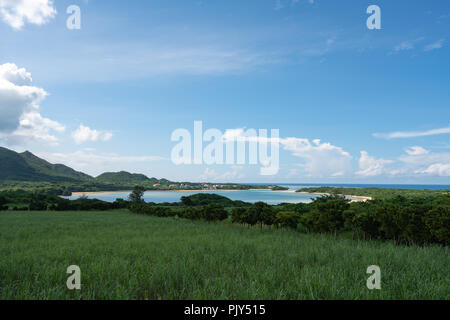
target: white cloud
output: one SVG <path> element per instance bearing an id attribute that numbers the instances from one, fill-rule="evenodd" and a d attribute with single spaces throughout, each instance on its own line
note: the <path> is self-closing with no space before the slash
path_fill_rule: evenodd
<path id="1" fill-rule="evenodd" d="M 176 45 L 121 42 L 123 43 L 85 44 L 69 44 L 64 51 L 57 47 L 53 47 L 59 54 L 50 60 L 46 52 L 38 52 L 40 61 L 49 71 L 48 77 L 53 78 L 58 75 L 58 71 L 62 68 L 71 74 L 71 83 L 75 80 L 108 82 L 112 81 L 160 76 L 170 76 L 191 75 L 200 76 L 215 75 L 238 74 L 285 62 L 286 57 L 278 51 L 268 52 L 247 49 L 243 46 L 237 47 L 210 44 L 198 45 L 180 43 Z M 68 54 L 74 51 L 78 52 L 76 56 L 71 56 L 71 63 L 67 64 Z M 92 56 L 102 56 L 102 59 L 93 59 Z M 92 70 L 88 74 L 87 70 Z M 61 81 L 60 77 L 56 80 Z"/>
<path id="2" fill-rule="evenodd" d="M 217 178 L 217 174 L 215 170 L 210 168 L 206 168 L 203 173 L 199 176 L 199 179 L 203 181 L 210 181 Z"/>
<path id="3" fill-rule="evenodd" d="M 308 176 L 317 177 L 336 177 L 345 175 L 351 173 L 351 155 L 341 148 L 328 143 L 323 143 L 318 139 L 313 140 L 312 143 L 308 139 L 291 137 L 284 139 L 279 139 L 285 150 L 290 151 L 295 156 L 306 161 L 302 165 Z"/>
<path id="4" fill-rule="evenodd" d="M 445 39 L 441 39 L 433 43 L 429 44 L 425 46 L 424 51 L 430 51 L 442 48 L 445 41 Z"/>
<path id="5" fill-rule="evenodd" d="M 245 177 L 245 174 L 243 173 L 244 167 L 242 166 L 232 166 L 230 170 L 223 173 L 219 173 L 215 170 L 211 168 L 206 168 L 203 172 L 199 177 L 200 180 L 205 181 L 219 181 L 223 182 L 234 181 L 238 179 L 241 179 Z"/>
<path id="6" fill-rule="evenodd" d="M 444 164 L 440 163 L 436 163 L 436 164 L 431 165 L 427 168 L 426 169 L 421 171 L 417 171 L 417 173 L 421 173 L 426 174 L 435 175 L 443 177 L 450 177 L 450 163 L 446 163 Z"/>
<path id="7" fill-rule="evenodd" d="M 356 172 L 357 175 L 365 177 L 369 177 L 376 176 L 387 173 L 386 168 L 385 170 L 385 165 L 394 162 L 390 160 L 376 159 L 372 157 L 365 151 L 361 151 L 361 156 L 359 162 L 359 171 Z"/>
<path id="8" fill-rule="evenodd" d="M 396 52 L 408 50 L 412 50 L 414 47 L 413 43 L 409 41 L 405 41 L 399 44 L 400 45 L 395 46 L 394 51 Z"/>
<path id="9" fill-rule="evenodd" d="M 74 140 L 76 144 L 81 144 L 87 142 L 109 141 L 112 137 L 114 135 L 110 132 L 107 132 L 95 130 L 81 124 L 73 133 L 72 131 L 72 137 Z"/>
<path id="10" fill-rule="evenodd" d="M 418 42 L 420 42 L 424 40 L 426 38 L 422 37 L 416 38 L 418 39 L 404 41 L 394 47 L 394 52 L 397 53 L 401 51 L 406 51 L 413 50 Z"/>
<path id="11" fill-rule="evenodd" d="M 405 150 L 407 154 L 412 155 L 410 156 L 418 155 L 422 155 L 430 153 L 425 149 L 422 147 L 418 146 L 414 146 L 409 148 L 408 148 Z"/>
<path id="12" fill-rule="evenodd" d="M 275 10 L 279 10 L 284 8 L 285 6 L 284 1 L 280 0 L 276 0 L 275 3 Z M 286 4 L 289 4 L 289 1 L 292 6 L 295 5 L 301 1 L 299 0 L 285 0 Z M 310 4 L 314 4 L 314 0 L 304 0 L 304 1 L 309 3 Z"/>
<path id="13" fill-rule="evenodd" d="M 411 148 L 406 150 L 407 154 L 399 157 L 399 161 L 403 163 L 401 169 L 396 172 L 396 174 L 411 175 L 409 176 L 423 174 L 427 175 L 446 176 L 450 176 L 448 169 L 450 165 L 450 153 L 443 152 L 441 153 L 433 153 L 426 150 L 422 148 L 418 147 L 420 149 L 415 149 Z"/>
<path id="14" fill-rule="evenodd" d="M 123 156 L 113 153 L 95 153 L 95 150 L 87 150 L 85 149 L 70 153 L 37 153 L 38 156 L 52 163 L 61 163 L 80 171 L 87 172 L 91 174 L 101 173 L 107 171 L 114 171 L 125 170 L 128 166 L 132 172 L 133 167 L 140 163 L 144 164 L 152 162 L 166 160 L 165 158 L 157 156 Z"/>
<path id="15" fill-rule="evenodd" d="M 46 23 L 51 19 L 54 18 L 57 12 L 53 5 L 53 0 L 0 0 L 0 13 L 2 20 L 13 28 L 19 30 L 27 23 L 38 25 L 42 25 Z"/>
<path id="16" fill-rule="evenodd" d="M 17 137 L 21 137 L 25 140 L 31 137 L 35 140 L 48 142 L 52 144 L 58 144 L 58 139 L 49 132 L 53 130 L 60 133 L 65 131 L 65 127 L 57 122 L 47 118 L 42 117 L 38 112 L 31 112 L 23 115 L 20 121 L 20 127 L 13 133 Z"/>
<path id="17" fill-rule="evenodd" d="M 245 174 L 243 173 L 244 167 L 242 166 L 232 166 L 231 170 L 224 173 L 218 177 L 219 180 L 228 181 L 233 181 L 237 179 L 241 179 L 245 177 Z"/>
<path id="18" fill-rule="evenodd" d="M 299 164 L 304 170 L 308 176 L 315 177 L 334 177 L 343 176 L 352 172 L 351 164 L 352 156 L 341 148 L 328 143 L 322 143 L 320 139 L 315 139 L 311 141 L 309 139 L 292 137 L 284 138 L 276 138 L 252 136 L 250 131 L 244 128 L 228 129 L 223 135 L 224 141 L 252 141 L 269 143 L 273 142 L 282 144 L 284 150 L 291 152 L 295 156 L 305 161 L 305 163 Z"/>
<path id="19" fill-rule="evenodd" d="M 410 138 L 435 135 L 450 133 L 450 127 L 444 127 L 446 128 L 441 128 L 424 131 L 400 131 L 389 133 L 377 133 L 373 134 L 374 137 L 381 138 L 389 139 L 400 138 Z"/>
<path id="20" fill-rule="evenodd" d="M 44 89 L 31 86 L 32 80 L 31 74 L 23 68 L 18 68 L 15 64 L 7 63 L 0 66 L 0 140 L 8 144 L 20 144 L 27 140 L 34 140 L 42 142 L 57 143 L 58 139 L 50 133 L 52 130 L 58 132 L 63 132 L 66 128 L 55 121 L 45 118 L 40 115 L 40 104 L 48 94 Z"/>

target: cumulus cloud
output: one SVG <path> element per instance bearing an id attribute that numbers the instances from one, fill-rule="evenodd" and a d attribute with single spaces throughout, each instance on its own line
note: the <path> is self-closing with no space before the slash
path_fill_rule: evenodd
<path id="1" fill-rule="evenodd" d="M 57 122 L 47 118 L 42 117 L 40 113 L 40 104 L 48 94 L 45 90 L 31 85 L 32 81 L 31 75 L 26 69 L 17 67 L 15 64 L 7 63 L 0 66 L 0 140 L 8 144 L 20 144 L 26 140 L 34 140 L 42 142 L 56 143 L 58 140 L 52 133 L 52 131 L 63 132 L 66 128 Z"/>
<path id="2" fill-rule="evenodd" d="M 426 174 L 435 175 L 443 177 L 450 177 L 450 163 L 438 163 L 431 165 L 425 169 L 417 172 L 418 173 Z"/>
<path id="3" fill-rule="evenodd" d="M 305 162 L 298 165 L 304 169 L 308 177 L 338 177 L 346 175 L 352 172 L 351 162 L 352 158 L 350 154 L 339 147 L 327 142 L 323 142 L 319 139 L 310 140 L 305 138 L 287 137 L 289 138 L 276 138 L 256 136 L 256 132 L 252 132 L 252 130 L 245 130 L 245 128 L 228 129 L 223 135 L 224 141 L 240 141 L 272 143 L 278 143 L 282 146 L 284 150 L 288 151 L 294 156 L 303 160 Z"/>
<path id="4" fill-rule="evenodd" d="M 433 153 L 420 146 L 414 146 L 405 149 L 405 154 L 402 155 L 395 160 L 376 159 L 370 156 L 366 151 L 362 151 L 359 163 L 359 171 L 356 172 L 356 175 L 363 177 L 385 176 L 408 177 L 435 176 L 445 177 L 450 176 L 450 153 Z M 388 168 L 386 165 L 389 164 L 394 164 Z"/>
<path id="5" fill-rule="evenodd" d="M 27 23 L 38 25 L 43 25 L 53 18 L 54 18 L 57 12 L 53 5 L 53 0 L 0 0 L 0 13 L 2 20 L 14 29 L 19 30 Z"/>
<path id="6" fill-rule="evenodd" d="M 390 160 L 379 159 L 375 159 L 374 157 L 369 156 L 368 152 L 364 151 L 361 151 L 361 156 L 359 160 L 359 171 L 356 172 L 357 175 L 365 177 L 371 177 L 387 173 L 387 170 L 385 169 L 385 165 L 394 162 Z"/>
<path id="7" fill-rule="evenodd" d="M 450 153 L 445 152 L 439 153 L 433 153 L 426 150 L 423 148 L 419 147 L 415 149 L 411 148 L 406 150 L 406 155 L 399 157 L 399 161 L 403 163 L 401 170 L 397 172 L 398 174 L 415 175 L 419 174 L 441 176 L 450 176 L 450 171 L 448 170 L 450 165 Z"/>
<path id="8" fill-rule="evenodd" d="M 312 143 L 309 139 L 289 137 L 291 138 L 281 139 L 280 141 L 284 149 L 291 152 L 295 156 L 304 160 L 306 162 L 302 165 L 308 176 L 319 177 L 337 177 L 346 175 L 351 173 L 352 170 L 351 165 L 352 156 L 340 147 L 335 146 L 329 143 L 323 143 L 318 139 L 313 140 Z"/>
<path id="9" fill-rule="evenodd" d="M 114 135 L 110 132 L 101 131 L 95 130 L 81 124 L 73 133 L 72 131 L 72 137 L 74 140 L 76 144 L 81 144 L 87 142 L 109 141 L 113 136 Z"/>

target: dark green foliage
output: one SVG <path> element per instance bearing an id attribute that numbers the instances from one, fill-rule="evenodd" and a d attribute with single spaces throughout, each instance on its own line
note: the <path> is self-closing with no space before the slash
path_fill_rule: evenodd
<path id="1" fill-rule="evenodd" d="M 7 201 L 7 200 L 4 196 L 0 196 L 0 211 L 8 210 Z"/>
<path id="2" fill-rule="evenodd" d="M 349 204 L 347 200 L 336 196 L 331 196 L 319 198 L 309 205 L 312 209 L 309 213 L 302 215 L 300 221 L 309 231 L 318 232 L 337 233 L 341 231 L 351 231 L 354 237 L 366 239 L 371 238 L 386 240 L 392 240 L 397 243 L 410 245 L 436 243 L 447 245 L 450 241 L 450 216 L 449 195 L 426 198 L 407 198 L 399 196 L 385 200 L 376 200 Z"/>
<path id="3" fill-rule="evenodd" d="M 145 192 L 145 188 L 142 186 L 135 186 L 133 190 L 130 194 L 129 197 L 129 201 L 133 203 L 134 204 L 143 202 L 143 198 L 142 198 Z"/>
<path id="4" fill-rule="evenodd" d="M 311 232 L 328 233 L 336 235 L 341 232 L 351 232 L 352 238 L 367 239 L 393 240 L 396 244 L 421 245 L 433 243 L 448 245 L 450 241 L 450 195 L 446 195 L 424 198 L 408 198 L 399 196 L 386 200 L 376 200 L 350 203 L 348 199 L 337 195 L 320 197 L 308 204 L 284 204 L 276 206 L 270 206 L 264 203 L 257 203 L 248 208 L 233 208 L 231 222 L 251 226 L 258 225 L 285 227 Z"/>
<path id="5" fill-rule="evenodd" d="M 390 199 L 400 196 L 409 198 L 426 197 L 434 197 L 445 194 L 449 194 L 449 190 L 433 190 L 397 189 L 375 188 L 354 188 L 332 187 L 309 187 L 307 188 L 303 188 L 297 191 L 298 192 L 342 195 L 364 196 L 371 197 L 375 199 L 383 200 Z"/>
<path id="6" fill-rule="evenodd" d="M 132 174 L 128 172 L 123 171 L 119 172 L 110 172 L 104 173 L 95 178 L 96 181 L 102 183 L 110 183 L 115 184 L 130 185 L 137 184 L 141 185 L 146 183 L 152 185 L 159 182 L 159 180 L 155 178 L 151 178 L 151 179 L 146 176 L 142 174 Z"/>
<path id="7" fill-rule="evenodd" d="M 34 211 L 46 211 L 48 207 L 48 203 L 46 201 L 46 196 L 42 194 L 33 194 L 30 201 L 29 206 L 29 210 Z"/>
<path id="8" fill-rule="evenodd" d="M 285 212 L 281 211 L 283 212 L 278 212 L 275 219 L 275 224 L 283 228 L 287 228 L 296 229 L 299 222 L 300 216 L 298 213 L 294 212 Z"/>
<path id="9" fill-rule="evenodd" d="M 130 207 L 130 211 L 134 212 L 134 213 L 152 216 L 159 217 L 175 217 L 177 213 L 170 208 L 161 206 L 158 206 L 153 204 L 149 204 L 142 202 L 138 202 L 136 203 L 132 203 Z"/>
<path id="10" fill-rule="evenodd" d="M 0 198 L 2 198 L 16 211 L 30 210 L 33 211 L 43 211 L 47 210 L 56 211 L 84 211 L 97 210 L 97 211 L 128 208 L 130 203 L 122 199 L 118 199 L 112 203 L 103 201 L 96 199 L 89 199 L 85 197 L 81 197 L 78 199 L 73 201 L 61 198 L 62 197 L 47 194 L 37 193 L 19 193 L 0 193 Z"/>
<path id="11" fill-rule="evenodd" d="M 200 220 L 202 217 L 202 210 L 196 208 L 191 207 L 184 209 L 185 210 L 181 213 L 181 217 L 185 219 L 194 220 Z"/>
<path id="12" fill-rule="evenodd" d="M 219 204 L 212 203 L 205 206 L 203 207 L 202 212 L 202 216 L 204 220 L 209 222 L 222 221 L 226 219 L 227 219 L 228 215 L 223 206 Z"/>
<path id="13" fill-rule="evenodd" d="M 251 204 L 240 201 L 233 201 L 226 197 L 215 194 L 201 193 L 189 196 L 185 196 L 181 197 L 181 203 L 186 206 L 204 206 L 210 204 L 219 204 L 225 207 L 239 207 L 250 206 Z"/>
<path id="14" fill-rule="evenodd" d="M 270 189 L 274 191 L 284 191 L 289 190 L 289 188 L 280 186 L 272 186 Z"/>
<path id="15" fill-rule="evenodd" d="M 436 207 L 426 213 L 424 219 L 424 223 L 429 233 L 430 238 L 429 240 L 447 245 L 450 245 L 450 207 L 448 206 L 445 207 L 440 205 L 441 206 Z"/>
<path id="16" fill-rule="evenodd" d="M 247 224 L 249 226 L 253 226 L 257 224 L 259 219 L 258 214 L 258 209 L 253 206 L 253 207 L 247 209 L 242 222 L 245 224 Z"/>
<path id="17" fill-rule="evenodd" d="M 311 231 L 318 232 L 328 232 L 337 233 L 344 225 L 344 213 L 349 207 L 349 200 L 339 196 L 326 196 L 317 199 L 311 204 L 312 211 L 302 217 L 302 223 L 308 227 Z"/>
<path id="18" fill-rule="evenodd" d="M 259 224 L 262 229 L 262 225 L 270 226 L 274 224 L 276 215 L 276 211 L 274 207 L 270 206 L 265 203 L 261 202 L 257 202 L 252 206 L 248 208 L 234 208 L 232 211 L 232 222 L 246 225 L 253 226 Z"/>
<path id="19" fill-rule="evenodd" d="M 262 208 L 261 212 L 261 216 L 260 220 L 261 222 L 261 226 L 264 225 L 269 226 L 269 227 L 276 223 L 276 213 L 275 209 L 272 206 L 266 205 Z"/>
<path id="20" fill-rule="evenodd" d="M 241 224 L 244 222 L 246 213 L 247 213 L 247 209 L 246 208 L 238 207 L 239 208 L 234 208 L 233 207 L 231 217 L 232 215 L 232 223 L 237 223 Z"/>
<path id="21" fill-rule="evenodd" d="M 202 220 L 210 222 L 222 221 L 228 218 L 228 214 L 222 205 L 212 203 L 205 206 L 199 207 L 188 207 L 182 210 L 154 204 L 148 203 L 134 203 L 130 206 L 130 210 L 135 213 L 159 217 L 173 217 L 178 216 L 182 218 L 193 220 Z"/>

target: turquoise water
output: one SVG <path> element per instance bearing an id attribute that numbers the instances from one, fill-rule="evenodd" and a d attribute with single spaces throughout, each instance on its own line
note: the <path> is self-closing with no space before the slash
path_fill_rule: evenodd
<path id="1" fill-rule="evenodd" d="M 214 191 L 150 191 L 145 193 L 144 198 L 146 202 L 164 203 L 165 202 L 179 202 L 181 197 L 201 193 L 206 193 L 222 195 L 233 200 L 239 200 L 252 203 L 262 201 L 274 205 L 282 203 L 309 203 L 313 199 L 319 197 L 316 195 L 288 192 L 265 190 L 247 190 L 225 191 Z M 327 186 L 365 188 L 363 187 L 380 188 L 390 188 L 413 189 L 446 190 L 450 190 L 450 185 L 376 185 L 354 184 L 277 184 L 286 187 L 293 191 L 297 190 L 303 187 L 314 186 Z M 105 201 L 112 202 L 118 198 L 127 199 L 130 192 L 115 192 L 111 193 L 100 193 L 88 195 L 89 198 L 96 198 Z M 79 196 L 66 197 L 72 200 L 76 200 Z"/>
<path id="2" fill-rule="evenodd" d="M 311 198 L 315 198 L 318 197 L 314 195 L 291 192 L 264 190 L 246 190 L 220 191 L 209 190 L 207 191 L 149 191 L 144 194 L 144 201 L 149 202 L 161 203 L 168 202 L 179 202 L 181 197 L 201 193 L 217 194 L 228 198 L 232 200 L 241 200 L 247 202 L 254 203 L 260 201 L 265 202 L 269 204 L 311 202 Z M 129 192 L 116 192 L 112 193 L 99 193 L 87 195 L 90 198 L 95 198 L 105 201 L 112 202 L 118 198 L 127 199 Z M 80 196 L 72 196 L 67 199 L 75 200 Z"/>

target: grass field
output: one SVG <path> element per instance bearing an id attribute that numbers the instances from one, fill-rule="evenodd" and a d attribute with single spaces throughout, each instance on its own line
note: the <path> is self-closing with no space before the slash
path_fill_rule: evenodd
<path id="1" fill-rule="evenodd" d="M 448 248 L 436 247 L 403 247 L 376 241 L 361 242 L 314 234 L 309 235 L 287 230 L 268 230 L 250 229 L 226 223 L 214 224 L 169 218 L 159 218 L 135 215 L 125 210 L 101 212 L 0 212 L 0 299 L 450 299 L 450 253 Z M 66 286 L 68 265 L 80 265 L 82 287 L 81 291 L 69 291 Z M 369 291 L 366 286 L 368 276 L 365 271 L 369 265 L 378 265 L 381 269 L 382 290 Z"/>

